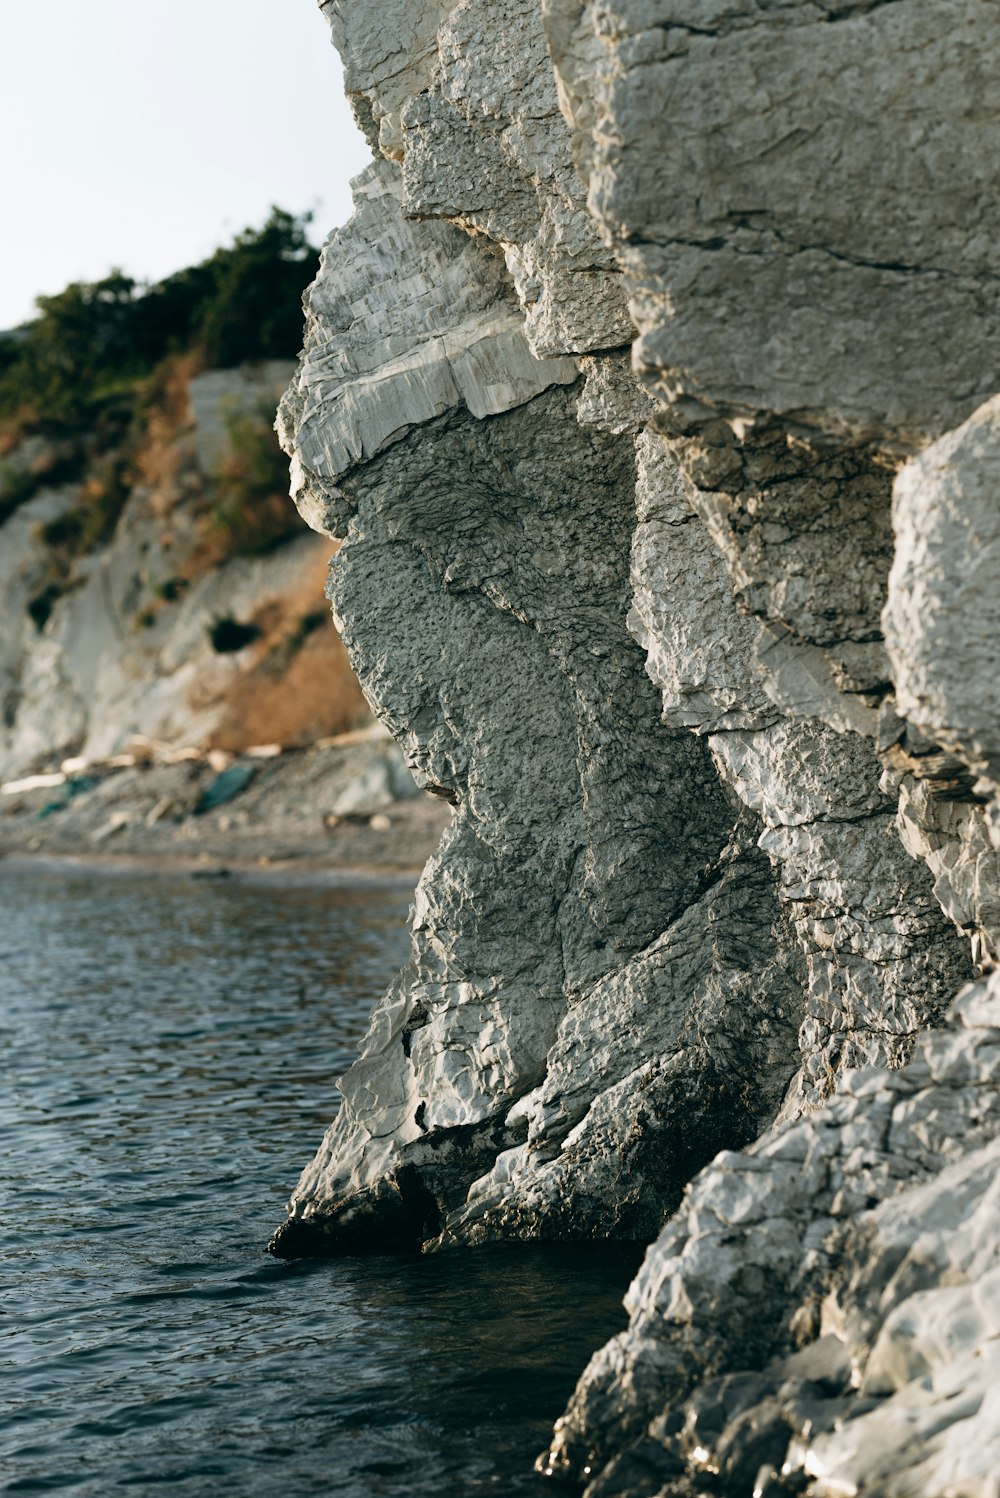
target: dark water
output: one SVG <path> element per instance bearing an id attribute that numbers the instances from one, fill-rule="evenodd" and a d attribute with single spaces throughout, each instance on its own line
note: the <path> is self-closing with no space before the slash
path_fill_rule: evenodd
<path id="1" fill-rule="evenodd" d="M 0 878 L 0 1493 L 208 1495 L 338 1494 L 350 1498 L 549 1492 L 529 1469 L 590 1351 L 623 1323 L 618 1303 L 633 1264 L 614 1251 L 522 1250 L 282 1264 L 261 1250 L 335 1106 L 332 1080 L 353 1054 L 373 1001 L 404 954 L 408 892 L 384 888 L 280 888 L 243 882 L 6 870 Z"/>

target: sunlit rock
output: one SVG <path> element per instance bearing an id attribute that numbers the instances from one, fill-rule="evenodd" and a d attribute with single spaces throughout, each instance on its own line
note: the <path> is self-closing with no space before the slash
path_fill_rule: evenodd
<path id="1" fill-rule="evenodd" d="M 358 182 L 356 217 L 331 240 L 307 306 L 306 350 L 281 418 L 304 516 L 344 543 L 330 573 L 330 600 L 367 694 L 421 783 L 455 804 L 456 815 L 416 894 L 410 962 L 375 1013 L 362 1058 L 342 1081 L 343 1105 L 273 1244 L 283 1254 L 611 1235 L 655 1239 L 629 1296 L 630 1330 L 594 1356 L 543 1465 L 611 1498 L 724 1494 L 987 1494 L 995 1466 L 989 1386 L 994 1288 L 986 1260 L 997 1127 L 995 978 L 1000 882 L 987 812 L 998 781 L 996 670 L 1000 583 L 993 462 L 997 360 L 991 61 L 973 0 L 862 0 L 834 8 L 804 0 L 521 0 L 399 5 L 327 3 L 357 114 L 385 160 Z"/>

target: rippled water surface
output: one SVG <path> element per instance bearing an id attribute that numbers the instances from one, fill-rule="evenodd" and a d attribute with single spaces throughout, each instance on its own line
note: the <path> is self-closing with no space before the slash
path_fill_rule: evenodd
<path id="1" fill-rule="evenodd" d="M 5 868 L 0 878 L 0 1493 L 111 1494 L 338 1494 L 347 1498 L 549 1492 L 530 1467 L 590 1351 L 623 1323 L 618 1303 L 634 1263 L 615 1251 L 517 1250 L 285 1263 L 264 1256 L 263 1246 L 336 1105 L 333 1082 L 363 1035 L 371 1005 L 403 956 L 409 891 L 378 886 L 347 889 Z"/>

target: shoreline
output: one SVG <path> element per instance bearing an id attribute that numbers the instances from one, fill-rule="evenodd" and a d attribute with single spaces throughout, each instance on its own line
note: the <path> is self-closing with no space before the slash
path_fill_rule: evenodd
<path id="1" fill-rule="evenodd" d="M 106 875 L 140 873 L 165 877 L 231 878 L 245 882 L 338 886 L 387 885 L 412 888 L 450 821 L 452 808 L 415 787 L 392 741 L 365 734 L 334 744 L 287 752 L 264 761 L 237 757 L 228 771 L 216 773 L 206 761 L 128 765 L 54 789 L 43 784 L 5 796 L 0 806 L 0 870 L 89 870 Z"/>
<path id="2" fill-rule="evenodd" d="M 118 853 L 42 851 L 0 851 L 0 872 L 39 872 L 57 874 L 77 870 L 112 877 L 138 873 L 155 877 L 184 877 L 211 880 L 229 879 L 241 883 L 351 887 L 364 886 L 400 889 L 414 887 L 423 870 L 424 863 L 397 867 L 381 867 L 367 863 L 333 864 L 311 857 L 260 858 L 255 861 L 236 856 L 230 859 L 207 855 L 188 855 L 168 853 Z"/>

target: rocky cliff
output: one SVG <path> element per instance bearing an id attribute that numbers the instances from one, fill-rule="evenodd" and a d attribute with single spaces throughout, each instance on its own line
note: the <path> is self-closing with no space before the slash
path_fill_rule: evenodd
<path id="1" fill-rule="evenodd" d="M 363 705 L 356 694 L 344 722 L 318 707 L 319 687 L 294 710 L 299 723 L 278 722 L 291 708 L 287 686 L 281 686 L 282 709 L 269 713 L 259 699 L 264 686 L 260 664 L 281 633 L 292 634 L 303 615 L 318 621 L 311 650 L 324 638 L 327 659 L 313 664 L 329 678 L 328 699 L 341 689 L 332 630 L 320 632 L 323 576 L 329 547 L 304 531 L 275 549 L 238 545 L 216 525 L 212 493 L 233 453 L 232 424 L 243 416 L 255 419 L 287 379 L 290 365 L 273 363 L 193 374 L 178 367 L 145 418 L 143 436 L 133 445 L 117 520 L 95 544 L 75 544 L 95 480 L 85 473 L 63 480 L 54 457 L 60 446 L 53 438 L 28 437 L 0 460 L 0 479 L 33 481 L 36 493 L 12 512 L 0 529 L 5 604 L 0 648 L 0 778 L 8 780 L 74 755 L 92 760 L 122 752 L 137 734 L 177 745 L 207 743 L 234 749 L 303 733 L 306 738 L 348 727 Z M 231 640 L 212 634 L 217 620 L 242 628 Z M 300 690 L 312 674 L 298 668 Z M 256 674 L 255 693 L 247 687 L 248 673 Z"/>
<path id="2" fill-rule="evenodd" d="M 362 1056 L 342 1081 L 343 1104 L 272 1245 L 280 1254 L 614 1236 L 653 1241 L 629 1298 L 630 1330 L 593 1358 L 542 1466 L 602 1494 L 995 1495 L 1000 1471 L 992 1371 L 998 1323 L 995 1186 L 1000 1005 L 992 969 L 1000 939 L 1000 521 L 993 201 L 997 91 L 974 0 L 421 0 L 324 0 L 353 104 L 377 161 L 356 183 L 356 216 L 329 241 L 307 303 L 306 347 L 280 416 L 301 514 L 340 545 L 327 588 L 355 670 L 420 780 L 456 812 L 417 889 L 410 961 L 375 1013 Z"/>
<path id="3" fill-rule="evenodd" d="M 287 465 L 270 430 L 275 403 L 294 366 L 286 360 L 199 371 L 191 356 L 173 359 L 155 376 L 126 432 L 31 433 L 0 448 L 0 856 L 85 854 L 245 863 L 304 859 L 315 865 L 418 869 L 449 818 L 449 808 L 418 795 L 398 749 L 372 719 L 322 596 L 331 543 L 309 532 L 287 502 Z"/>

